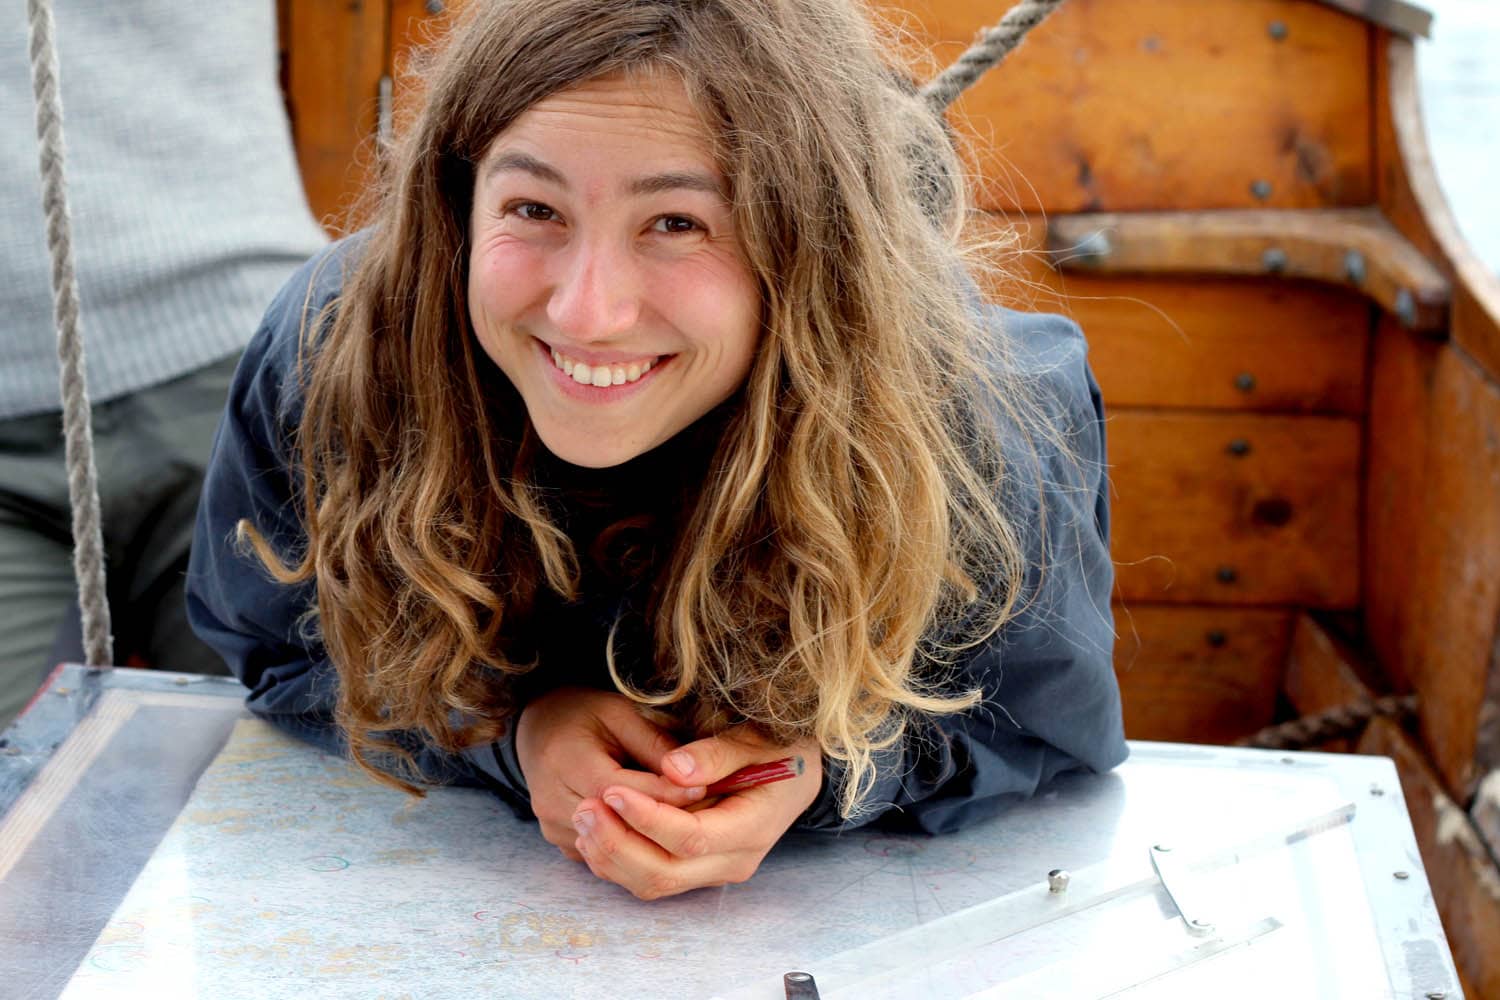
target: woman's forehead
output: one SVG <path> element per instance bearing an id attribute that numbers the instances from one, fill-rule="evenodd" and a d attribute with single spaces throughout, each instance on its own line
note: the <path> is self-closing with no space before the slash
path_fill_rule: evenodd
<path id="1" fill-rule="evenodd" d="M 491 142 L 485 158 L 490 160 L 499 152 L 520 146 L 589 143 L 604 147 L 643 143 L 664 156 L 686 156 L 713 163 L 715 139 L 679 75 L 667 71 L 612 73 L 557 91 L 531 105 Z"/>

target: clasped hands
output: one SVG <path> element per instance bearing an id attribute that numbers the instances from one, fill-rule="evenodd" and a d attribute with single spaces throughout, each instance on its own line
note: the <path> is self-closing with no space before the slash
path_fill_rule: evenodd
<path id="1" fill-rule="evenodd" d="M 516 723 L 517 755 L 544 838 L 570 859 L 584 861 L 598 877 L 617 883 L 644 901 L 749 878 L 780 837 L 815 799 L 822 785 L 821 756 L 814 741 L 787 747 L 773 746 L 744 727 L 685 744 L 642 716 L 634 703 L 619 693 L 583 688 L 560 688 L 527 704 Z M 745 766 L 801 754 L 806 770 L 797 777 L 705 800 L 706 787 Z"/>

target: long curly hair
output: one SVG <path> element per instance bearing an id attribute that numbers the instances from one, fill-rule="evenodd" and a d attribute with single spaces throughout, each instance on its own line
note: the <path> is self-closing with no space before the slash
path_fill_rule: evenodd
<path id="1" fill-rule="evenodd" d="M 1028 439 L 999 429 L 1047 426 L 1001 357 L 1005 340 L 979 318 L 962 234 L 968 207 L 952 138 L 916 97 L 888 39 L 853 0 L 470 0 L 425 63 L 422 105 L 393 148 L 370 226 L 336 302 L 304 331 L 305 412 L 296 434 L 306 549 L 279 555 L 244 521 L 241 532 L 279 580 L 316 580 L 316 626 L 340 677 L 337 716 L 356 759 L 379 776 L 416 792 L 412 772 L 388 773 L 413 732 L 449 751 L 500 737 L 517 708 L 516 681 L 536 664 L 511 654 L 541 593 L 578 594 L 581 558 L 537 476 L 540 445 L 517 395 L 477 345 L 467 310 L 468 225 L 476 166 L 494 138 L 541 98 L 608 73 L 665 72 L 679 75 L 712 133 L 745 255 L 763 297 L 763 333 L 751 373 L 715 428 L 705 475 L 685 485 L 678 523 L 651 568 L 647 634 L 654 637 L 654 675 L 639 685 L 617 670 L 612 648 L 598 650 L 620 690 L 700 735 L 745 722 L 782 742 L 813 736 L 842 776 L 841 811 L 853 816 L 874 779 L 875 757 L 923 719 L 976 706 L 982 694 L 952 683 L 952 654 L 986 639 L 1014 612 L 1024 572 L 1020 522 L 1001 500 L 1015 465 L 1002 446 Z"/>

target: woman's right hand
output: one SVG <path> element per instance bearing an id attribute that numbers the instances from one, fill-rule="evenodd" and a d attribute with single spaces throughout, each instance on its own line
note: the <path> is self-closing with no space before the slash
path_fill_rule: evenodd
<path id="1" fill-rule="evenodd" d="M 620 693 L 566 686 L 549 692 L 526 705 L 517 720 L 516 743 L 517 756 L 543 836 L 571 860 L 584 860 L 573 846 L 578 837 L 571 818 L 582 799 L 601 796 L 606 786 L 625 786 L 659 801 L 681 807 L 703 799 L 703 786 L 684 787 L 644 768 L 643 762 L 656 762 L 681 745 L 670 733 L 642 717 L 636 705 Z"/>

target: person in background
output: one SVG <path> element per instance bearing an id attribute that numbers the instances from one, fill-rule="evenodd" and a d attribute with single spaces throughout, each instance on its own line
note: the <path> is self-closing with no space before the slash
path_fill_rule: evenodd
<path id="1" fill-rule="evenodd" d="M 429 780 L 489 785 L 566 855 L 644 899 L 748 879 L 789 827 L 832 831 L 872 821 L 941 833 L 986 819 L 1068 769 L 1110 769 L 1126 756 L 1114 670 L 1102 408 L 1076 325 L 985 305 L 962 242 L 967 200 L 945 126 L 914 94 L 863 6 L 850 0 L 496 0 L 466 4 L 425 82 L 425 106 L 397 143 L 373 226 L 310 262 L 281 292 L 243 356 L 207 474 L 187 587 L 191 623 L 248 685 L 250 709 L 414 791 Z M 721 793 L 713 785 L 749 765 L 802 759 L 789 779 Z"/>
<path id="2" fill-rule="evenodd" d="M 222 660 L 191 633 L 183 608 L 183 581 L 203 469 L 237 358 L 274 293 L 300 262 L 327 242 L 304 201 L 279 85 L 275 0 L 183 5 L 165 0 L 56 0 L 55 17 L 70 202 L 101 500 L 116 660 L 192 672 L 223 672 Z M 0 12 L 0 255 L 0 727 L 18 713 L 53 666 L 54 649 L 80 648 L 76 638 L 58 633 L 76 599 L 48 250 L 41 198 L 25 4 L 14 3 Z"/>

